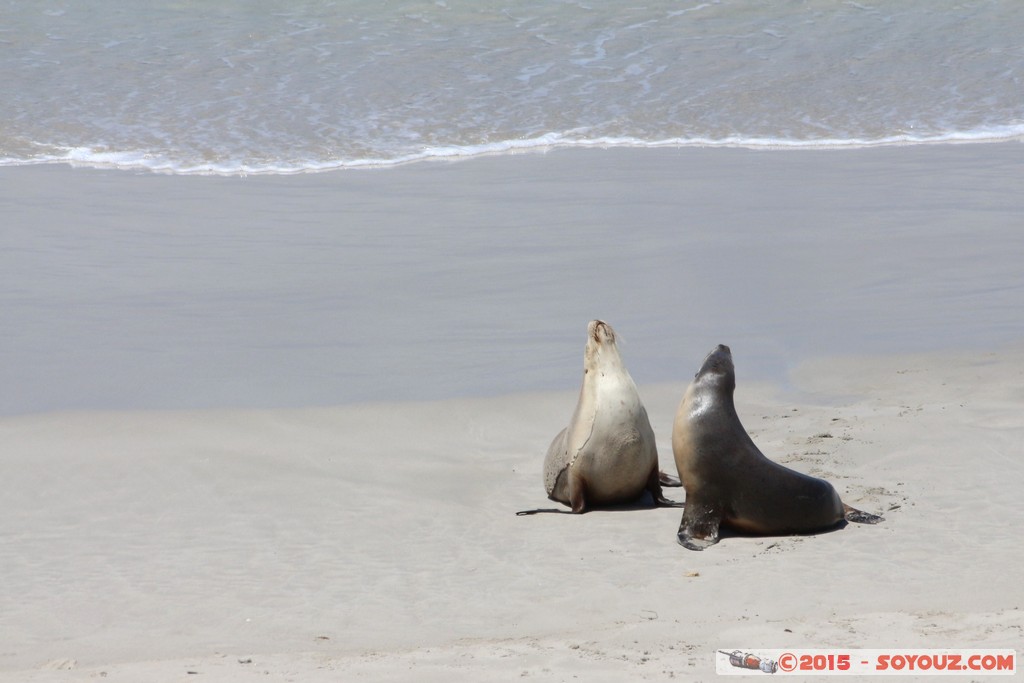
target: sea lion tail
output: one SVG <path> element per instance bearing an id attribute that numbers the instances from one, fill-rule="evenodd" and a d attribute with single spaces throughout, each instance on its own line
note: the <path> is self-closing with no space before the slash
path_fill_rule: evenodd
<path id="1" fill-rule="evenodd" d="M 862 511 L 843 503 L 844 513 L 845 521 L 864 524 L 876 524 L 885 520 L 883 517 Z"/>

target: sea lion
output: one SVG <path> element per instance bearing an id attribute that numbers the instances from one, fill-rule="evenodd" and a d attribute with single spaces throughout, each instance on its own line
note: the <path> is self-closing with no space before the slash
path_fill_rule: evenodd
<path id="1" fill-rule="evenodd" d="M 824 480 L 803 474 L 771 461 L 762 454 L 742 426 L 734 406 L 735 372 L 730 349 L 720 344 L 706 358 L 685 393 L 674 420 L 672 439 L 674 457 L 686 495 L 686 505 L 678 532 L 678 542 L 690 550 L 702 550 L 718 541 L 720 524 L 753 534 L 784 534 L 810 532 L 834 526 L 844 520 L 872 524 L 882 521 L 881 517 L 857 510 L 843 503 L 831 484 Z"/>
<path id="2" fill-rule="evenodd" d="M 654 432 L 634 382 L 625 367 L 619 353 L 613 328 L 602 320 L 592 320 L 588 326 L 588 340 L 585 348 L 583 381 L 577 405 L 568 426 L 557 435 L 550 446 L 544 462 L 544 485 L 550 499 L 569 505 L 574 513 L 582 513 L 591 506 L 616 504 L 635 500 L 646 490 L 650 492 L 656 505 L 675 506 L 680 504 L 663 498 L 661 484 L 680 486 L 678 481 L 660 472 Z"/>

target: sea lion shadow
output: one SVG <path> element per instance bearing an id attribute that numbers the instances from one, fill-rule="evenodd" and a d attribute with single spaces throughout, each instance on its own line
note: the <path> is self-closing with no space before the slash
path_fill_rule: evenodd
<path id="1" fill-rule="evenodd" d="M 766 539 L 776 539 L 780 541 L 789 538 L 797 537 L 802 538 L 818 536 L 824 534 L 829 534 L 844 529 L 851 523 L 844 519 L 831 526 L 819 529 L 777 533 L 756 533 L 733 528 L 729 526 L 723 525 L 719 528 L 718 541 L 733 538 Z"/>
<path id="2" fill-rule="evenodd" d="M 587 508 L 584 513 L 599 512 L 629 512 L 643 510 L 652 510 L 667 507 L 681 509 L 684 504 L 676 501 L 670 501 L 675 505 L 658 504 L 650 493 L 645 491 L 642 495 L 630 502 L 608 505 L 600 505 Z M 516 512 L 517 517 L 537 514 L 574 514 L 570 508 L 539 508 L 530 510 L 524 510 Z"/>

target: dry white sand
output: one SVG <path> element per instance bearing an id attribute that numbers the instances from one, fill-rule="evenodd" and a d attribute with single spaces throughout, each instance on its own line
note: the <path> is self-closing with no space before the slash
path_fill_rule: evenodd
<path id="1" fill-rule="evenodd" d="M 717 649 L 864 647 L 1019 647 L 1024 629 L 1020 491 L 1024 481 L 1024 396 L 1019 215 L 1019 144 L 802 155 L 735 150 L 533 156 L 346 176 L 264 180 L 162 178 L 62 169 L 3 169 L 3 195 L 12 208 L 0 255 L 4 333 L 0 340 L 6 417 L 0 417 L 0 681 L 373 681 L 710 679 Z M 670 423 L 686 381 L 714 343 L 729 343 L 736 358 L 740 417 L 764 452 L 789 466 L 830 480 L 847 503 L 885 516 L 886 522 L 797 538 L 729 537 L 701 554 L 676 545 L 679 510 L 645 508 L 516 517 L 516 510 L 547 506 L 540 475 L 544 452 L 575 406 L 587 318 L 598 314 L 615 324 L 657 433 L 663 466 L 671 472 Z M 400 270 L 425 267 L 404 250 L 381 271 L 331 275 L 348 247 L 334 238 L 332 202 L 359 203 L 357 210 L 397 235 L 425 214 L 439 232 L 452 217 L 460 232 L 493 219 L 506 228 L 549 219 L 566 233 L 512 242 L 540 260 L 540 272 L 489 247 L 482 233 L 456 274 L 432 279 L 425 310 L 401 297 L 421 289 Z M 394 398 L 480 392 L 492 382 L 499 397 L 284 408 L 325 402 L 347 382 L 377 376 Z M 332 322 L 353 277 L 379 286 L 382 298 L 354 304 L 356 352 L 342 344 L 351 316 Z M 535 357 L 535 372 L 561 391 L 509 392 Z M 619 260 L 631 264 L 602 291 L 590 287 Z M 651 241 L 631 242 L 613 229 L 632 220 Z M 376 331 L 372 316 L 392 299 L 394 320 Z M 564 208 L 567 196 L 596 202 L 584 215 Z M 571 260 L 571 269 L 542 270 L 555 252 Z M 595 224 L 606 239 L 578 252 Z M 522 216 L 506 213 L 522 195 L 531 199 Z M 684 213 L 701 229 L 679 234 Z M 670 281 L 684 250 L 687 269 Z M 861 346 L 871 355 L 842 356 Z"/>
<path id="2" fill-rule="evenodd" d="M 834 359 L 801 367 L 796 386 L 810 393 L 800 400 L 742 380 L 742 355 L 737 399 L 742 419 L 763 451 L 787 465 L 831 480 L 846 502 L 887 517 L 879 526 L 854 525 L 818 535 L 779 538 L 729 537 L 702 553 L 687 551 L 674 542 L 679 510 L 645 508 L 517 518 L 516 510 L 550 506 L 539 483 L 542 454 L 575 405 L 573 392 L 486 399 L 264 412 L 75 413 L 0 420 L 0 564 L 5 575 L 0 600 L 0 681 L 269 680 L 494 680 L 524 677 L 535 680 L 712 678 L 715 649 L 799 647 L 1019 647 L 1024 628 L 1020 488 L 1024 480 L 1024 351 L 1013 349 L 974 354 Z M 673 468 L 668 440 L 681 385 L 642 386 L 665 467 Z"/>

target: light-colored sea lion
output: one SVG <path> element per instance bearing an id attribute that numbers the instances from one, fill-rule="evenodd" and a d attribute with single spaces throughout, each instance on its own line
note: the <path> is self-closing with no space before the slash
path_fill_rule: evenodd
<path id="1" fill-rule="evenodd" d="M 589 323 L 584 360 L 584 374 L 579 399 L 569 425 L 556 436 L 548 450 L 544 465 L 544 485 L 550 499 L 570 505 L 573 513 L 581 513 L 591 506 L 630 502 L 649 490 L 657 505 L 676 506 L 680 505 L 663 497 L 661 484 L 680 486 L 677 481 L 659 471 L 655 436 L 636 386 L 624 365 L 619 353 L 613 328 L 604 321 L 594 320 Z"/>
<path id="2" fill-rule="evenodd" d="M 785 534 L 810 532 L 834 526 L 844 520 L 874 524 L 883 518 L 846 506 L 828 482 L 787 468 L 770 460 L 761 453 L 741 424 L 734 405 L 735 373 L 730 348 L 720 345 L 708 355 L 685 393 L 674 420 L 672 439 L 675 460 L 686 494 L 686 505 L 678 532 L 678 542 L 690 550 L 702 550 L 718 541 L 720 524 L 753 534 Z"/>

